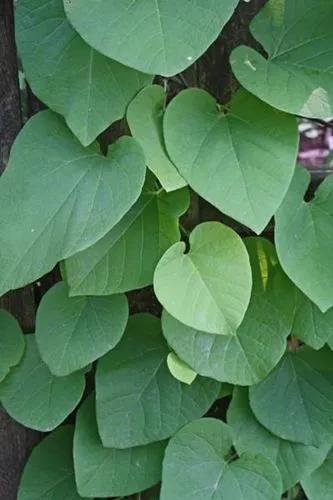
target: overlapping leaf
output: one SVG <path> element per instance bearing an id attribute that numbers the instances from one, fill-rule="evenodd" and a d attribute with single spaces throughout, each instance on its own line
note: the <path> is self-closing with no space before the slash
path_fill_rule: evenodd
<path id="1" fill-rule="evenodd" d="M 180 72 L 193 63 L 208 48 L 218 35 L 238 4 L 238 0 L 188 0 L 180 2 L 176 0 L 104 0 L 97 2 L 93 0 L 64 0 L 66 12 L 71 22 L 84 39 L 92 46 L 102 53 L 124 64 L 148 73 L 169 76 Z"/>
<path id="2" fill-rule="evenodd" d="M 324 462 L 318 469 L 311 473 L 308 477 L 304 478 L 301 484 L 307 496 L 308 500 L 331 500 L 333 493 L 333 452 L 332 449 L 327 458 Z"/>
<path id="3" fill-rule="evenodd" d="M 205 414 L 217 398 L 220 386 L 217 382 L 199 377 L 190 385 L 182 384 L 171 375 L 167 366 L 168 347 L 162 335 L 159 320 L 151 315 L 143 314 L 130 317 L 127 329 L 123 338 L 116 348 L 98 362 L 96 377 L 96 406 L 98 429 L 105 447 L 128 448 L 166 439 L 172 435 L 186 423 Z"/>
<path id="4" fill-rule="evenodd" d="M 180 175 L 168 156 L 165 147 L 163 133 L 163 119 L 165 106 L 166 96 L 162 87 L 158 85 L 151 85 L 142 90 L 130 104 L 127 111 L 127 120 L 133 137 L 140 143 L 144 150 L 148 168 L 155 174 L 166 191 L 173 191 L 185 186 L 186 182 Z"/>
<path id="5" fill-rule="evenodd" d="M 83 144 L 88 145 L 107 127 L 124 116 L 128 104 L 138 91 L 151 82 L 152 77 L 133 70 L 105 57 L 86 44 L 66 19 L 62 0 L 47 0 L 42 3 L 38 0 L 19 0 L 16 11 L 16 36 L 25 74 L 34 93 L 53 110 L 63 115 L 68 125 Z"/>
<path id="6" fill-rule="evenodd" d="M 85 385 L 85 380 L 83 372 L 77 372 L 65 377 L 56 377 L 52 375 L 48 368 L 41 359 L 38 351 L 34 335 L 26 335 L 26 349 L 20 364 L 12 370 L 0 386 L 0 398 L 2 405 L 11 417 L 25 426 L 45 432 L 55 429 L 75 408 L 82 397 Z"/>
<path id="7" fill-rule="evenodd" d="M 51 270 L 58 261 L 90 246 L 107 233 L 124 215 L 139 197 L 145 178 L 145 161 L 141 148 L 134 139 L 127 137 L 121 138 L 109 148 L 108 156 L 104 157 L 97 153 L 95 148 L 85 149 L 69 131 L 61 118 L 49 111 L 44 111 L 31 118 L 17 138 L 13 147 L 8 167 L 0 180 L 0 295 L 11 289 L 20 287 Z"/>
<path id="8" fill-rule="evenodd" d="M 154 270 L 160 258 L 169 247 L 181 238 L 178 226 L 178 219 L 187 209 L 189 202 L 189 195 L 186 189 L 167 194 L 163 191 L 156 189 L 156 184 L 152 176 L 148 175 L 143 191 L 138 201 L 116 226 L 94 245 L 66 260 L 65 265 L 65 272 L 71 295 L 82 295 L 86 294 L 103 295 L 117 293 L 137 289 L 152 284 Z"/>
<path id="9" fill-rule="evenodd" d="M 189 238 L 190 248 L 188 253 L 184 254 L 185 244 L 181 242 L 174 245 L 163 255 L 155 271 L 154 278 L 154 289 L 158 299 L 168 312 L 180 321 L 189 326 L 210 333 L 227 335 L 234 334 L 243 318 L 249 303 L 252 283 L 249 259 L 245 246 L 240 238 L 233 230 L 222 224 L 216 222 L 202 223 L 194 229 Z"/>
<path id="10" fill-rule="evenodd" d="M 25 345 L 24 336 L 18 323 L 13 316 L 4 310 L 0 310 L 0 383 L 6 376 L 12 367 L 18 364 L 21 359 L 24 352 Z"/>
<path id="11" fill-rule="evenodd" d="M 277 108 L 287 112 L 309 117 L 327 119 L 333 117 L 333 89 L 332 85 L 333 73 L 332 59 L 333 55 L 333 34 L 332 30 L 333 16 L 333 0 L 269 0 L 252 22 L 250 27 L 253 35 L 262 45 L 268 55 L 267 59 L 250 47 L 240 46 L 235 49 L 231 56 L 232 69 L 237 78 L 244 87 L 264 101 Z"/>
<path id="12" fill-rule="evenodd" d="M 170 353 L 167 358 L 167 363 L 170 373 L 179 381 L 190 385 L 195 379 L 197 375 L 189 366 L 174 353 Z"/>
<path id="13" fill-rule="evenodd" d="M 157 442 L 144 446 L 126 449 L 104 448 L 99 437 L 96 421 L 93 394 L 83 404 L 78 412 L 77 416 L 74 439 L 74 460 L 76 480 L 79 493 L 83 496 L 94 497 L 122 497 L 139 492 L 152 486 L 159 481 L 161 477 L 162 462 L 166 442 Z"/>
<path id="14" fill-rule="evenodd" d="M 324 312 L 333 306 L 333 258 L 333 176 L 328 176 L 318 188 L 313 199 L 309 202 L 304 202 L 304 196 L 310 180 L 309 174 L 303 169 L 297 168 L 291 185 L 285 198 L 276 215 L 276 224 L 275 237 L 277 252 L 282 266 L 287 274 L 304 293 Z"/>
<path id="15" fill-rule="evenodd" d="M 182 176 L 195 191 L 220 210 L 259 233 L 263 230 L 280 205 L 291 181 L 294 170 L 298 145 L 298 138 L 295 118 L 274 109 L 242 90 L 234 95 L 227 109 L 222 109 L 208 93 L 200 89 L 189 89 L 178 94 L 168 106 L 164 117 L 164 134 L 168 153 Z"/>
<path id="16" fill-rule="evenodd" d="M 190 500 L 194 498 L 198 500 L 228 499 L 245 497 L 249 500 L 280 500 L 282 491 L 281 478 L 276 466 L 269 460 L 262 455 L 255 455 L 245 454 L 236 460 L 232 461 L 227 457 L 232 443 L 229 428 L 223 422 L 212 419 L 203 419 L 192 422 L 179 431 L 170 441 L 167 447 L 163 466 L 161 500 L 173 500 L 177 499 Z"/>
<path id="17" fill-rule="evenodd" d="M 43 297 L 37 312 L 36 325 L 36 340 L 42 358 L 54 375 L 59 376 L 64 376 L 83 368 L 103 355 L 114 347 L 120 340 L 124 332 L 128 318 L 128 306 L 126 297 L 122 295 L 116 295 L 109 297 L 82 297 L 68 298 L 68 288 L 65 283 L 58 283 L 47 292 Z"/>

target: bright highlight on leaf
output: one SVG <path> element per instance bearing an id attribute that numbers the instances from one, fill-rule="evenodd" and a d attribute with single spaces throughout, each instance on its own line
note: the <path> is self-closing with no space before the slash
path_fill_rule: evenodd
<path id="1" fill-rule="evenodd" d="M 83 38 L 93 47 L 100 52 L 126 65 L 140 70 L 150 74 L 158 74 L 169 76 L 180 72 L 195 62 L 206 50 L 218 36 L 223 27 L 231 16 L 239 0 L 188 0 L 184 2 L 177 0 L 112 0 L 64 0 L 65 9 L 70 21 Z"/>
<path id="2" fill-rule="evenodd" d="M 214 222 L 200 224 L 194 229 L 189 238 L 190 250 L 185 254 L 185 244 L 181 242 L 174 245 L 165 253 L 156 268 L 154 278 L 154 288 L 156 296 L 167 311 L 177 319 L 190 327 L 214 334 L 233 335 L 240 324 L 247 309 L 250 298 L 252 284 L 251 271 L 248 254 L 242 240 L 233 230 L 222 224 Z"/>
<path id="3" fill-rule="evenodd" d="M 196 192 L 224 213 L 249 227 L 257 233 L 261 233 L 280 205 L 291 181 L 295 165 L 298 146 L 298 138 L 296 120 L 291 116 L 278 112 L 244 91 L 240 91 L 235 94 L 227 108 L 221 109 L 212 96 L 200 89 L 190 89 L 182 92 L 173 99 L 167 108 L 164 120 L 164 131 L 167 150 L 172 160 L 183 177 Z"/>
<path id="4" fill-rule="evenodd" d="M 169 353 L 167 360 L 167 364 L 170 372 L 175 378 L 181 382 L 186 384 L 191 385 L 195 379 L 198 374 L 194 371 L 183 361 L 174 353 Z"/>
<path id="5" fill-rule="evenodd" d="M 4 310 L 0 310 L 0 382 L 7 376 L 11 368 L 19 363 L 24 352 L 25 346 L 24 336 L 18 323 L 13 316 Z"/>

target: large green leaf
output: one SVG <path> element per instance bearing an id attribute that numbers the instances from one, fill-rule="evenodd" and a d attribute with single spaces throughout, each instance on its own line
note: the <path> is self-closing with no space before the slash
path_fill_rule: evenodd
<path id="1" fill-rule="evenodd" d="M 109 59 L 97 52 L 84 42 L 66 19 L 62 0 L 47 0 L 41 4 L 40 0 L 19 0 L 16 11 L 16 36 L 25 74 L 34 93 L 53 110 L 63 115 L 68 125 L 84 145 L 88 145 L 108 126 L 124 116 L 128 104 L 138 91 L 151 82 L 152 77 L 138 72 Z"/>
<path id="2" fill-rule="evenodd" d="M 77 493 L 74 474 L 72 450 L 74 426 L 66 425 L 57 429 L 34 448 L 25 467 L 20 483 L 17 500 L 80 500 L 82 497 Z"/>
<path id="3" fill-rule="evenodd" d="M 7 376 L 11 368 L 19 363 L 24 352 L 25 345 L 24 336 L 18 323 L 14 317 L 6 311 L 0 309 L 0 382 Z"/>
<path id="4" fill-rule="evenodd" d="M 160 258 L 169 247 L 180 239 L 180 234 L 178 226 L 178 218 L 187 210 L 189 203 L 189 194 L 187 189 L 179 190 L 168 194 L 163 191 L 157 190 L 154 179 L 148 174 L 143 191 L 138 201 L 114 228 L 95 244 L 65 261 L 65 271 L 71 295 L 80 295 L 84 294 L 103 295 L 117 293 L 141 288 L 152 284 L 154 270 Z"/>
<path id="5" fill-rule="evenodd" d="M 275 107 L 284 111 L 309 117 L 315 117 L 324 119 L 333 117 L 333 67 L 331 62 L 333 55 L 333 0 L 269 0 L 259 13 L 251 24 L 251 31 L 253 35 L 262 45 L 269 57 L 264 57 L 250 47 L 240 46 L 235 49 L 231 56 L 232 68 L 237 78 L 244 87 L 264 101 Z"/>
<path id="6" fill-rule="evenodd" d="M 230 431 L 227 425 L 220 421 L 208 418 L 192 422 L 186 426 L 173 437 L 167 447 L 163 466 L 161 500 L 228 500 L 232 499 L 263 500 L 280 500 L 282 488 L 280 475 L 275 465 L 262 455 L 255 455 L 245 454 L 235 461 L 228 459 L 231 443 Z"/>
<path id="7" fill-rule="evenodd" d="M 117 347 L 98 362 L 96 377 L 96 406 L 98 429 L 105 447 L 127 448 L 165 439 L 171 436 L 186 423 L 205 414 L 218 397 L 220 386 L 217 382 L 199 377 L 190 385 L 182 384 L 171 375 L 167 366 L 168 347 L 162 335 L 159 319 L 147 314 L 141 314 L 130 317 L 125 335 Z"/>
<path id="8" fill-rule="evenodd" d="M 252 283 L 249 259 L 246 249 L 240 237 L 230 228 L 220 223 L 214 222 L 202 223 L 194 229 L 189 238 L 190 248 L 189 252 L 185 254 L 185 243 L 181 242 L 175 244 L 164 254 L 157 266 L 154 276 L 154 289 L 158 299 L 168 312 L 178 320 L 193 328 L 216 334 L 234 334 L 243 319 L 245 313 L 249 303 Z"/>
<path id="9" fill-rule="evenodd" d="M 305 169 L 297 168 L 290 188 L 281 206 L 276 215 L 275 239 L 277 252 L 282 266 L 287 274 L 304 293 L 324 312 L 333 306 L 333 262 L 332 258 L 333 250 L 333 176 L 328 176 L 318 188 L 313 199 L 309 202 L 304 202 L 304 196 L 310 181 L 310 175 Z"/>
<path id="10" fill-rule="evenodd" d="M 324 463 L 315 471 L 304 479 L 301 483 L 304 490 L 307 496 L 308 500 L 331 500 L 333 497 L 333 451 L 332 449 Z"/>
<path id="11" fill-rule="evenodd" d="M 169 344 L 182 359 L 201 375 L 211 377 L 217 380 L 239 385 L 250 385 L 258 382 L 264 378 L 274 367 L 278 363 L 285 351 L 286 345 L 286 338 L 290 334 L 294 309 L 294 287 L 282 272 L 273 246 L 269 241 L 262 238 L 246 238 L 244 242 L 249 252 L 253 278 L 253 287 L 250 303 L 243 321 L 233 336 L 212 335 L 189 327 L 181 323 L 164 311 L 162 317 L 162 326 L 163 332 Z"/>
<path id="12" fill-rule="evenodd" d="M 263 230 L 281 203 L 291 181 L 295 165 L 298 146 L 298 134 L 295 118 L 275 110 L 248 93 L 242 90 L 234 95 L 227 109 L 221 108 L 212 96 L 200 89 L 189 89 L 178 94 L 168 106 L 164 117 L 164 132 L 167 150 L 172 160 L 183 177 L 196 192 L 220 210 L 259 233 Z"/>
<path id="13" fill-rule="evenodd" d="M 221 30 L 232 14 L 239 0 L 188 0 L 184 1 L 174 0 L 101 0 L 64 0 L 66 12 L 71 22 L 84 39 L 92 46 L 102 53 L 129 66 L 151 74 L 173 75 L 182 71 L 193 63 L 211 44 L 217 37 Z"/>
<path id="14" fill-rule="evenodd" d="M 26 349 L 20 364 L 12 370 L 0 386 L 0 398 L 2 405 L 11 417 L 25 426 L 34 429 L 45 432 L 53 430 L 73 411 L 81 399 L 85 385 L 84 372 L 77 372 L 65 377 L 55 377 L 41 359 L 37 347 L 34 335 L 26 335 Z"/>
<path id="15" fill-rule="evenodd" d="M 333 307 L 324 313 L 312 302 L 301 291 L 297 290 L 296 299 L 296 304 L 295 313 L 292 330 L 292 335 L 305 343 L 309 346 L 315 349 L 320 349 L 328 342 L 333 341 Z"/>
<path id="16" fill-rule="evenodd" d="M 94 497 L 110 497 L 127 496 L 151 487 L 160 480 L 161 476 L 162 463 L 166 442 L 157 442 L 144 446 L 126 449 L 104 448 L 99 437 L 96 421 L 93 394 L 82 405 L 77 415 L 74 439 L 74 460 L 76 480 L 79 493 L 83 496 Z"/>
<path id="17" fill-rule="evenodd" d="M 61 282 L 52 287 L 43 297 L 39 306 L 36 319 L 36 340 L 42 358 L 54 375 L 59 376 L 64 376 L 87 366 L 113 348 L 120 340 L 124 332 L 128 318 L 128 303 L 125 295 L 117 295 L 106 297 L 69 297 L 67 284 Z"/>
<path id="18" fill-rule="evenodd" d="M 58 261 L 90 246 L 107 233 L 124 215 L 139 197 L 145 178 L 145 161 L 141 147 L 132 138 L 123 137 L 110 147 L 108 156 L 104 157 L 96 152 L 96 148 L 85 149 L 69 131 L 61 118 L 49 111 L 44 111 L 31 118 L 17 138 L 13 147 L 8 167 L 0 180 L 0 295 L 11 289 L 19 287 L 36 279 L 53 268 Z"/>
<path id="19" fill-rule="evenodd" d="M 280 438 L 272 434 L 261 425 L 256 419 L 249 405 L 248 394 L 248 390 L 244 388 L 234 388 L 232 401 L 228 409 L 228 416 L 227 420 L 232 430 L 234 445 L 238 454 L 247 453 L 257 453 L 262 454 L 275 463 L 279 470 L 283 481 L 283 487 L 284 491 L 292 487 L 301 479 L 309 474 L 321 465 L 327 454 L 329 447 L 326 443 L 319 448 L 289 441 Z"/>
<path id="20" fill-rule="evenodd" d="M 182 178 L 169 158 L 165 148 L 163 133 L 163 121 L 166 99 L 165 93 L 162 87 L 158 85 L 151 85 L 142 90 L 130 104 L 127 111 L 127 120 L 133 137 L 140 143 L 144 150 L 148 168 L 156 175 L 164 189 L 168 191 L 176 190 L 186 185 L 186 182 Z"/>
<path id="21" fill-rule="evenodd" d="M 317 352 L 305 347 L 296 352 L 287 352 L 277 367 L 269 374 L 267 378 L 257 385 L 250 387 L 249 391 L 251 407 L 258 421 L 274 434 L 284 439 L 310 445 L 333 444 L 333 353 L 327 348 Z"/>

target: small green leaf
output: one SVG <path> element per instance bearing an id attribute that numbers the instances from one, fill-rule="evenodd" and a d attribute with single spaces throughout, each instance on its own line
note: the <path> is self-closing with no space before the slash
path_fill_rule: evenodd
<path id="1" fill-rule="evenodd" d="M 65 9 L 70 21 L 83 38 L 95 49 L 109 57 L 129 66 L 151 74 L 173 75 L 182 71 L 196 61 L 206 50 L 218 36 L 223 27 L 231 16 L 239 0 L 201 0 L 189 0 L 182 2 L 175 0 L 120 0 L 75 0 L 64 0 Z"/>
<path id="2" fill-rule="evenodd" d="M 198 374 L 194 371 L 183 361 L 174 353 L 169 353 L 167 359 L 167 363 L 169 370 L 173 377 L 181 382 L 186 384 L 191 385 L 196 378 Z"/>
<path id="3" fill-rule="evenodd" d="M 309 203 L 303 200 L 310 181 L 310 175 L 305 169 L 297 168 L 290 188 L 275 218 L 276 222 L 275 237 L 277 252 L 282 266 L 287 274 L 302 291 L 325 313 L 333 304 L 333 262 L 332 258 L 333 250 L 333 175 L 326 177 L 317 190 L 313 199 Z"/>
<path id="4" fill-rule="evenodd" d="M 172 435 L 186 423 L 205 414 L 217 398 L 220 386 L 217 382 L 199 377 L 189 386 L 181 383 L 170 374 L 166 362 L 169 350 L 161 332 L 160 321 L 147 313 L 131 316 L 124 336 L 116 348 L 105 356 L 98 362 L 96 377 L 96 407 L 99 432 L 104 446 L 119 448 L 128 448 L 166 439 Z"/>
<path id="5" fill-rule="evenodd" d="M 231 229 L 220 223 L 214 222 L 202 223 L 194 229 L 190 236 L 190 251 L 184 255 L 185 246 L 183 242 L 176 243 L 162 257 L 155 271 L 154 280 L 154 289 L 158 299 L 168 312 L 180 321 L 191 327 L 210 333 L 227 335 L 233 334 L 243 319 L 245 313 L 249 303 L 252 283 L 249 259 L 245 246 L 239 236 Z"/>
<path id="6" fill-rule="evenodd" d="M 330 446 L 325 443 L 319 448 L 289 441 L 280 438 L 272 434 L 261 425 L 256 419 L 249 405 L 248 393 L 247 389 L 238 387 L 234 389 L 232 401 L 228 409 L 227 420 L 231 428 L 234 439 L 234 445 L 238 454 L 249 453 L 261 454 L 265 456 L 275 463 L 280 472 L 283 482 L 283 490 L 285 491 L 295 485 L 301 479 L 309 474 L 322 464 L 326 456 Z"/>
<path id="7" fill-rule="evenodd" d="M 85 149 L 69 131 L 61 118 L 49 111 L 43 111 L 30 119 L 18 136 L 12 149 L 9 164 L 0 181 L 0 295 L 11 289 L 20 287 L 36 279 L 53 268 L 58 261 L 90 246 L 107 233 L 125 214 L 139 197 L 144 181 L 146 168 L 142 149 L 133 138 L 123 137 L 110 147 L 108 156 L 104 157 L 96 152 L 96 147 Z"/>
<path id="8" fill-rule="evenodd" d="M 16 38 L 26 77 L 34 93 L 53 110 L 63 115 L 69 127 L 84 145 L 88 145 L 107 127 L 124 116 L 128 104 L 138 91 L 151 82 L 152 77 L 133 70 L 107 58 L 93 49 L 76 33 L 66 17 L 62 0 L 49 0 L 41 4 L 40 0 L 21 0 L 17 3 L 16 14 Z"/>
<path id="9" fill-rule="evenodd" d="M 305 444 L 317 446 L 324 444 L 333 445 L 333 354 L 328 348 L 316 352 L 304 346 L 297 353 L 287 352 L 277 367 L 269 374 L 267 378 L 255 386 L 250 387 L 249 391 L 251 408 L 259 422 L 274 434 L 280 438 Z"/>
<path id="10" fill-rule="evenodd" d="M 6 311 L 0 309 L 0 382 L 7 376 L 11 368 L 19 363 L 24 352 L 25 344 L 23 333 L 18 323 L 14 317 Z"/>
<path id="11" fill-rule="evenodd" d="M 331 500 L 333 497 L 333 449 L 330 453 L 322 465 L 308 476 L 302 480 L 301 484 L 307 496 L 308 500 Z"/>
<path id="12" fill-rule="evenodd" d="M 331 0 L 269 0 L 257 15 L 250 25 L 252 34 L 268 54 L 267 59 L 250 47 L 244 46 L 237 47 L 231 54 L 231 63 L 233 71 L 240 83 L 249 91 L 264 101 L 277 108 L 287 112 L 304 116 L 328 119 L 333 116 L 333 89 L 332 85 L 333 69 L 331 62 L 333 55 L 333 6 Z"/>
<path id="13" fill-rule="evenodd" d="M 227 425 L 220 421 L 208 418 L 192 422 L 179 431 L 170 441 L 167 447 L 163 466 L 161 500 L 194 500 L 235 499 L 245 498 L 249 500 L 280 500 L 282 491 L 281 478 L 276 466 L 264 456 L 245 454 L 235 461 L 229 461 L 227 454 L 231 447 L 231 438 L 230 431 Z"/>
<path id="14" fill-rule="evenodd" d="M 25 467 L 20 483 L 17 500 L 80 500 L 82 497 L 77 493 L 76 488 L 74 473 L 72 450 L 74 426 L 67 425 L 59 428 L 49 435 L 40 443 L 34 448 Z"/>
<path id="15" fill-rule="evenodd" d="M 64 376 L 83 368 L 103 355 L 117 345 L 124 333 L 128 317 L 128 303 L 125 295 L 116 295 L 109 297 L 81 297 L 69 298 L 67 285 L 62 282 L 52 287 L 43 297 L 39 306 L 36 319 L 36 340 L 42 358 L 54 375 L 59 376 Z"/>
<path id="16" fill-rule="evenodd" d="M 253 279 L 253 286 L 251 299 L 243 321 L 233 336 L 210 335 L 199 330 L 193 329 L 181 323 L 164 311 L 162 315 L 162 329 L 169 345 L 193 370 L 201 375 L 211 377 L 220 381 L 240 385 L 249 385 L 259 382 L 274 368 L 284 354 L 286 346 L 286 339 L 291 331 L 294 309 L 295 288 L 281 270 L 274 247 L 268 240 L 261 238 L 245 238 L 244 242 L 249 253 Z"/>
<path id="17" fill-rule="evenodd" d="M 74 439 L 74 459 L 75 473 L 78 490 L 81 495 L 91 497 L 104 497 L 127 496 L 146 489 L 152 486 L 160 480 L 161 476 L 162 463 L 166 442 L 157 442 L 144 446 L 126 449 L 104 448 L 99 437 L 95 414 L 94 396 L 92 393 L 80 408 L 77 415 Z"/>
<path id="18" fill-rule="evenodd" d="M 12 418 L 27 427 L 44 432 L 50 431 L 57 427 L 75 408 L 83 395 L 85 384 L 84 372 L 77 372 L 65 377 L 54 377 L 41 359 L 38 351 L 34 335 L 26 335 L 26 349 L 20 364 L 12 370 L 0 386 L 0 398 L 2 405 Z"/>
<path id="19" fill-rule="evenodd" d="M 196 192 L 224 213 L 249 227 L 258 234 L 263 230 L 280 205 L 291 181 L 294 170 L 298 148 L 298 135 L 296 119 L 268 106 L 243 90 L 234 95 L 227 110 L 221 110 L 213 97 L 202 89 L 189 89 L 178 94 L 167 107 L 164 120 L 164 133 L 167 151 L 182 176 Z"/>
<path id="20" fill-rule="evenodd" d="M 170 194 L 156 190 L 155 180 L 148 174 L 143 191 L 138 201 L 114 228 L 95 244 L 83 251 L 74 255 L 65 262 L 65 273 L 70 289 L 70 295 L 105 295 L 123 292 L 141 288 L 152 284 L 154 270 L 160 258 L 169 247 L 180 239 L 180 234 L 178 226 L 178 219 L 187 210 L 189 203 L 189 193 L 187 189 L 179 190 Z"/>

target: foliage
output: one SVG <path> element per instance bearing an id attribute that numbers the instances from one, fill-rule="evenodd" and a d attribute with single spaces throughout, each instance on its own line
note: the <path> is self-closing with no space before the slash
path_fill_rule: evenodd
<path id="1" fill-rule="evenodd" d="M 46 0 L 18 0 L 16 12 L 16 36 L 25 76 L 33 91 L 49 107 L 28 120 L 13 145 L 8 166 L 0 181 L 0 295 L 39 279 L 60 263 L 62 279 L 43 296 L 36 313 L 36 332 L 24 336 L 14 317 L 4 311 L 0 312 L 0 401 L 5 410 L 21 424 L 43 432 L 53 431 L 33 451 L 24 470 L 18 495 L 19 500 L 124 497 L 139 493 L 161 483 L 161 500 L 219 499 L 280 500 L 284 493 L 294 500 L 294 486 L 302 487 L 308 500 L 327 500 L 333 496 L 333 177 L 325 178 L 310 201 L 307 195 L 310 175 L 296 161 L 298 147 L 297 116 L 325 120 L 333 117 L 333 0 L 268 0 L 249 26 L 258 47 L 237 46 L 231 55 L 230 64 L 240 86 L 228 103 L 220 103 L 203 88 L 170 90 L 170 82 L 186 82 L 181 72 L 194 63 L 214 42 L 237 7 L 238 0 Z M 147 286 L 157 303 L 142 314 L 133 314 L 132 295 Z M 120 137 L 103 149 L 100 134 L 118 121 Z M 75 425 L 61 425 L 76 408 Z M 274 215 L 274 239 L 265 229 Z M 208 207 L 209 216 L 201 217 L 198 206 Z M 216 410 L 215 401 L 222 399 L 223 415 Z"/>

